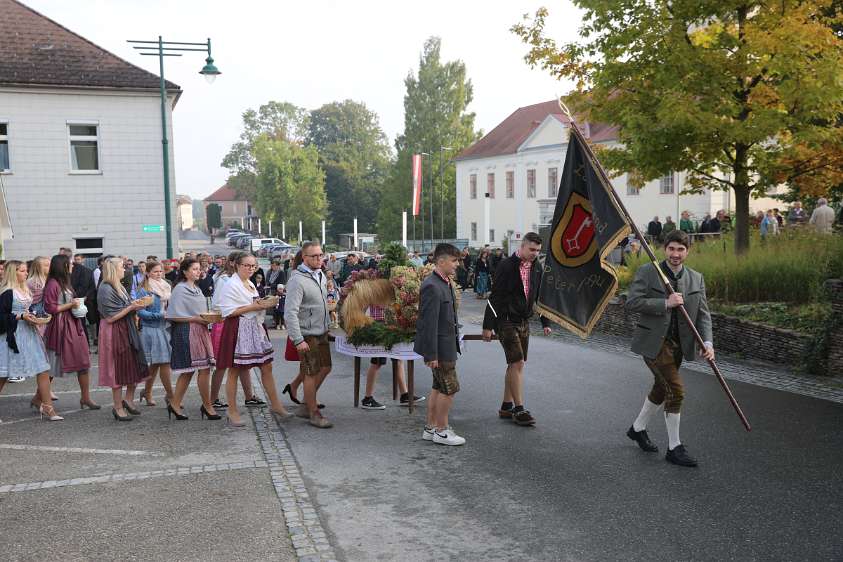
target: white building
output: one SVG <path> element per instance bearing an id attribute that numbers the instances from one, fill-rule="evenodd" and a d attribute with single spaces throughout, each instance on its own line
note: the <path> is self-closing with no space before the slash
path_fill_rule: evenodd
<path id="1" fill-rule="evenodd" d="M 191 230 L 194 228 L 193 209 L 193 201 L 188 195 L 177 195 L 177 209 L 178 229 L 181 231 Z"/>
<path id="2" fill-rule="evenodd" d="M 30 259 L 36 255 L 54 255 L 62 245 L 93 256 L 105 253 L 131 256 L 165 255 L 164 209 L 159 78 L 115 56 L 15 0 L 0 0 L 0 180 L 4 187 L 14 238 L 4 241 L 4 258 Z M 175 180 L 171 165 L 171 222 L 174 247 L 179 239 L 175 217 Z M 167 124 L 171 124 L 172 109 L 182 90 L 168 81 Z M 171 163 L 173 143 L 169 144 Z"/>
<path id="3" fill-rule="evenodd" d="M 484 137 L 461 153 L 456 160 L 457 238 L 466 238 L 472 247 L 499 246 L 510 234 L 517 238 L 529 231 L 538 231 L 539 227 L 550 224 L 554 213 L 557 191 L 567 149 L 569 121 L 555 100 L 518 109 Z M 734 197 L 731 192 L 711 191 L 698 195 L 679 195 L 685 185 L 685 172 L 677 172 L 646 184 L 640 191 L 628 186 L 626 174 L 613 178 L 612 184 L 638 226 L 646 232 L 646 225 L 656 215 L 663 223 L 667 215 L 677 222 L 682 211 L 689 211 L 691 218 L 700 221 L 709 213 L 713 216 L 719 210 L 730 212 L 734 207 Z M 616 128 L 607 125 L 585 123 L 579 125 L 586 137 L 596 145 L 617 146 Z M 769 199 L 751 200 L 751 210 L 771 208 L 781 203 Z"/>

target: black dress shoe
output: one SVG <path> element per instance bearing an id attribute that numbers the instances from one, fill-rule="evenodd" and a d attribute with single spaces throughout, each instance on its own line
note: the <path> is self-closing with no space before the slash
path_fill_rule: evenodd
<path id="1" fill-rule="evenodd" d="M 695 467 L 698 465 L 696 460 L 688 454 L 684 446 L 680 444 L 673 449 L 668 450 L 666 456 L 666 460 L 676 465 L 688 467 Z"/>
<path id="2" fill-rule="evenodd" d="M 627 432 L 627 436 L 638 444 L 641 449 L 646 452 L 658 452 L 658 447 L 650 440 L 646 430 L 639 431 L 635 431 L 632 425 Z"/>

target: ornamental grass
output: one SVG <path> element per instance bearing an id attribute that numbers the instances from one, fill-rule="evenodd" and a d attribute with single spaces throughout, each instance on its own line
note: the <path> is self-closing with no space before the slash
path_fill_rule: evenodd
<path id="1" fill-rule="evenodd" d="M 743 303 L 776 302 L 794 304 L 811 303 L 825 300 L 824 284 L 827 279 L 843 277 L 843 238 L 839 235 L 817 235 L 806 228 L 786 230 L 781 234 L 761 240 L 757 232 L 753 232 L 750 250 L 746 255 L 735 255 L 733 239 L 728 234 L 717 240 L 694 243 L 686 264 L 704 275 L 708 298 L 730 303 Z M 638 267 L 648 261 L 643 252 L 641 256 L 626 259 L 629 267 L 619 270 L 619 280 L 623 290 L 629 285 Z M 660 260 L 665 258 L 660 246 L 655 251 Z"/>

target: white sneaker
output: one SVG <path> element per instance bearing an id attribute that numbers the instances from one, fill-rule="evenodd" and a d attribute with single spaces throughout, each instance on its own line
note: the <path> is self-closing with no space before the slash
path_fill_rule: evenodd
<path id="1" fill-rule="evenodd" d="M 462 445 L 467 441 L 462 437 L 458 436 L 452 429 L 448 428 L 443 432 L 436 430 L 433 436 L 433 441 L 434 443 L 452 446 L 457 446 Z"/>
<path id="2" fill-rule="evenodd" d="M 432 428 L 428 428 L 426 425 L 423 430 L 423 432 L 422 439 L 426 441 L 432 441 L 434 438 L 434 429 Z"/>

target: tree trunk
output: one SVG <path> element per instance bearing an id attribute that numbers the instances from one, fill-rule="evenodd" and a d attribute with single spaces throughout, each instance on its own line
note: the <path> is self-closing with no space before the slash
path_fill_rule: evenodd
<path id="1" fill-rule="evenodd" d="M 750 247 L 749 226 L 749 198 L 751 192 L 747 167 L 748 161 L 748 147 L 739 143 L 735 148 L 735 158 L 733 167 L 734 177 L 733 187 L 735 192 L 736 206 L 735 250 L 738 255 L 747 253 Z"/>
<path id="2" fill-rule="evenodd" d="M 735 195 L 736 203 L 735 210 L 736 216 L 735 239 L 735 248 L 736 254 L 744 254 L 748 252 L 750 247 L 749 226 L 749 203 L 750 191 L 748 186 L 739 187 L 735 185 Z"/>

